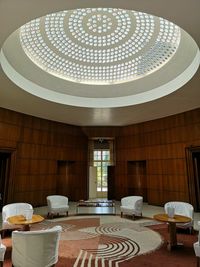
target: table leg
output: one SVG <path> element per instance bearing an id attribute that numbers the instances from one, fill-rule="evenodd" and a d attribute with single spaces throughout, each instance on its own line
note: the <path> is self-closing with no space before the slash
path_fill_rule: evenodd
<path id="1" fill-rule="evenodd" d="M 79 211 L 79 206 L 77 204 L 76 209 L 76 215 L 78 215 Z"/>
<path id="2" fill-rule="evenodd" d="M 170 251 L 173 247 L 177 246 L 177 242 L 176 229 L 176 224 L 171 222 L 169 224 L 169 241 L 168 246 L 167 246 Z"/>
<path id="3" fill-rule="evenodd" d="M 24 226 L 23 224 L 23 231 L 30 231 L 30 225 L 29 224 L 25 224 Z"/>
<path id="4" fill-rule="evenodd" d="M 116 206 L 114 204 L 113 209 L 114 215 L 116 215 Z"/>
<path id="5" fill-rule="evenodd" d="M 197 267 L 200 267 L 200 258 L 198 256 L 197 259 Z"/>

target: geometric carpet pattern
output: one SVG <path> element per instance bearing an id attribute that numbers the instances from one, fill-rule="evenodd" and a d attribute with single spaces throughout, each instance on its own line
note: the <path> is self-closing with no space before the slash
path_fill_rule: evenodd
<path id="1" fill-rule="evenodd" d="M 159 248 L 163 242 L 162 237 L 156 232 L 146 227 L 140 225 L 139 221 L 129 221 L 121 219 L 119 221 L 108 223 L 101 221 L 101 217 L 89 218 L 81 218 L 77 217 L 73 219 L 68 218 L 61 221 L 46 221 L 32 226 L 32 230 L 49 228 L 55 225 L 61 225 L 63 229 L 61 236 L 59 251 L 59 261 L 56 266 L 61 267 L 61 266 L 70 267 L 120 267 L 123 262 L 130 261 L 130 267 L 131 265 L 131 259 L 138 255 L 141 255 L 155 250 Z"/>
<path id="2" fill-rule="evenodd" d="M 39 224 L 32 225 L 31 230 L 42 229 L 48 228 L 57 225 L 61 225 L 63 229 L 60 242 L 59 251 L 59 260 L 55 267 L 144 267 L 196 267 L 196 259 L 193 247 L 193 243 L 198 240 L 198 233 L 196 230 L 192 235 L 181 231 L 177 231 L 177 241 L 184 245 L 171 251 L 167 251 L 167 242 L 169 235 L 166 224 L 161 224 L 152 220 L 141 218 L 135 221 L 117 216 L 81 216 L 71 216 L 67 218 L 60 218 L 43 222 Z M 11 239 L 9 236 L 1 240 L 7 246 L 3 267 L 12 267 L 11 258 L 11 251 L 12 247 Z"/>

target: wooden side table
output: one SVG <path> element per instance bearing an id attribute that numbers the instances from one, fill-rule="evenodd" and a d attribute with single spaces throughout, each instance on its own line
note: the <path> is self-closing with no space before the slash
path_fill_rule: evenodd
<path id="1" fill-rule="evenodd" d="M 166 214 L 155 214 L 153 218 L 158 221 L 164 222 L 169 224 L 169 240 L 167 248 L 170 250 L 173 248 L 179 246 L 177 245 L 181 245 L 180 243 L 178 244 L 177 242 L 176 227 L 176 223 L 186 223 L 191 221 L 191 218 L 184 216 L 175 214 L 173 218 L 168 217 L 168 215 Z"/>
<path id="2" fill-rule="evenodd" d="M 42 216 L 35 214 L 34 213 L 31 220 L 26 220 L 25 216 L 21 215 L 12 216 L 7 218 L 7 221 L 11 224 L 17 225 L 21 225 L 25 226 L 23 228 L 24 231 L 29 231 L 30 229 L 30 225 L 33 224 L 41 222 L 44 220 L 44 216 L 43 218 Z"/>

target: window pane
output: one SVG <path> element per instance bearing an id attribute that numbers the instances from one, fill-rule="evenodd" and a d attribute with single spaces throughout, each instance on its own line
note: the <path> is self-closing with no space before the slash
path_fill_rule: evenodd
<path id="1" fill-rule="evenodd" d="M 101 167 L 101 162 L 94 162 L 93 166 L 94 165 L 96 167 Z"/>
<path id="2" fill-rule="evenodd" d="M 101 151 L 98 151 L 98 160 L 101 160 Z"/>
<path id="3" fill-rule="evenodd" d="M 107 177 L 103 177 L 102 180 L 102 185 L 103 187 L 107 187 Z"/>
<path id="4" fill-rule="evenodd" d="M 101 179 L 97 179 L 97 188 L 99 188 L 100 187 L 101 189 Z"/>
<path id="5" fill-rule="evenodd" d="M 97 151 L 93 151 L 93 159 L 96 160 L 97 160 L 97 155 L 98 157 Z"/>
<path id="6" fill-rule="evenodd" d="M 102 162 L 102 167 L 107 168 L 107 167 L 109 164 L 109 162 Z"/>
<path id="7" fill-rule="evenodd" d="M 101 179 L 102 173 L 101 167 L 98 166 L 97 169 L 97 178 Z"/>
<path id="8" fill-rule="evenodd" d="M 102 159 L 105 161 L 109 161 L 110 159 L 110 151 L 103 151 L 102 155 Z"/>
<path id="9" fill-rule="evenodd" d="M 107 192 L 107 187 L 103 187 L 102 190 L 103 192 Z"/>
<path id="10" fill-rule="evenodd" d="M 94 150 L 94 155 L 93 153 L 94 159 L 95 160 L 101 160 L 101 151 L 99 150 Z"/>
<path id="11" fill-rule="evenodd" d="M 102 176 L 107 176 L 107 167 L 103 167 L 102 170 Z"/>

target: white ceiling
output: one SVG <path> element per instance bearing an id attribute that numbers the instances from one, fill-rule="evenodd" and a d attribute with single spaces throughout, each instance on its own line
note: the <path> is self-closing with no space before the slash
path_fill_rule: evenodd
<path id="1" fill-rule="evenodd" d="M 156 100 L 152 100 L 146 103 L 140 104 L 130 105 L 126 107 L 120 107 L 88 108 L 56 103 L 51 100 L 46 100 L 33 95 L 22 89 L 9 80 L 1 68 L 0 77 L 0 106 L 6 108 L 43 118 L 62 122 L 75 125 L 90 126 L 118 126 L 132 124 L 167 116 L 200 107 L 200 70 L 195 74 L 193 78 L 178 90 L 166 96 L 161 96 Z M 199 31 L 200 19 L 199 13 L 200 7 L 200 0 L 173 0 L 168 1 L 160 0 L 134 0 L 136 1 L 125 0 L 121 1 L 115 0 L 104 1 L 100 0 L 80 1 L 54 0 L 33 0 L 35 1 L 19 0 L 15 1 L 11 0 L 0 0 L 0 23 L 1 27 L 0 44 L 1 47 L 9 35 L 22 25 L 35 18 L 40 17 L 53 12 L 69 9 L 92 7 L 113 7 L 136 10 L 162 17 L 171 21 L 178 25 L 192 36 L 200 47 L 200 29 Z M 14 52 L 11 57 L 15 57 Z M 159 76 L 153 79 L 159 79 Z"/>

